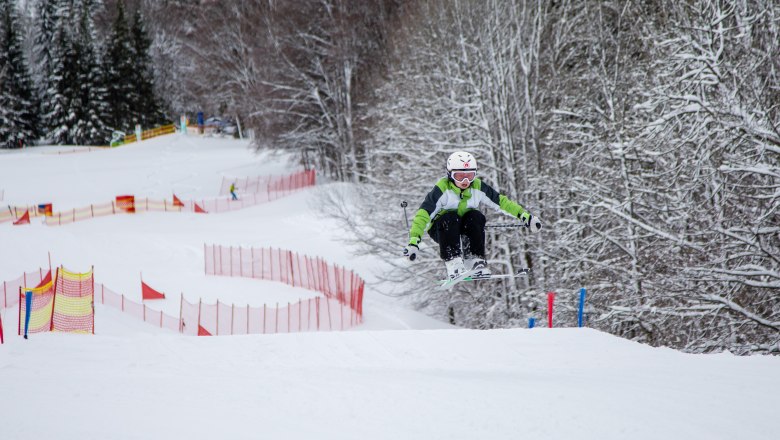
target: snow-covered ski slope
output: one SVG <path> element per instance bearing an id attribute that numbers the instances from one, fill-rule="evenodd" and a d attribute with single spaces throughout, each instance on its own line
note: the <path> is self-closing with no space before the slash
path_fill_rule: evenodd
<path id="1" fill-rule="evenodd" d="M 457 329 L 425 317 L 375 292 L 369 283 L 366 293 L 364 324 L 348 332 L 287 334 L 197 338 L 158 329 L 111 308 L 96 307 L 96 335 L 34 334 L 26 341 L 16 336 L 14 309 L 2 311 L 7 344 L 0 346 L 0 439 L 107 439 L 518 439 L 778 439 L 780 432 L 775 419 L 780 403 L 780 358 L 684 354 L 671 350 L 644 346 L 589 329 L 523 329 L 484 331 Z M 371 283 L 382 261 L 352 254 L 341 242 L 344 232 L 320 213 L 318 194 L 342 189 L 344 184 L 326 183 L 273 202 L 225 214 L 147 213 L 104 217 L 62 226 L 0 224 L 0 280 L 14 279 L 24 272 L 46 265 L 49 251 L 53 262 L 79 272 L 95 265 L 96 281 L 140 300 L 139 272 L 147 283 L 177 299 L 181 291 L 188 299 L 253 305 L 286 301 L 313 293 L 278 283 L 203 275 L 203 243 L 281 248 L 319 257 L 354 270 Z M 172 135 L 107 151 L 56 155 L 57 147 L 0 153 L 0 190 L 4 190 L 4 204 L 54 203 L 54 211 L 110 201 L 118 194 L 170 199 L 172 192 L 185 199 L 216 197 L 223 176 L 238 177 L 288 173 L 298 168 L 268 153 L 256 156 L 244 142 Z M 175 316 L 178 301 L 147 302 Z"/>

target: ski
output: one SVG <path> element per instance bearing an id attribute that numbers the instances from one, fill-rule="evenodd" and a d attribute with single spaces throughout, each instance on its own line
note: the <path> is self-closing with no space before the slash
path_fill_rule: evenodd
<path id="1" fill-rule="evenodd" d="M 463 274 L 463 276 L 450 280 L 439 280 L 442 289 L 449 289 L 460 282 L 467 281 L 474 281 L 495 279 L 508 278 L 515 278 L 523 276 L 527 276 L 530 271 L 527 267 L 514 274 L 492 274 L 488 276 L 484 276 L 472 277 L 471 274 L 475 271 L 468 271 Z"/>
<path id="2" fill-rule="evenodd" d="M 441 280 L 439 281 L 441 290 L 450 289 L 455 285 L 461 281 L 471 276 L 475 271 L 473 270 L 466 270 L 463 274 L 453 279 Z"/>

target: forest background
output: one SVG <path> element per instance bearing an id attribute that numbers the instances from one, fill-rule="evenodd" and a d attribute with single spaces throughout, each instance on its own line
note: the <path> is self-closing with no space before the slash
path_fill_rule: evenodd
<path id="1" fill-rule="evenodd" d="M 302 163 L 335 180 L 355 183 L 352 194 L 335 194 L 323 202 L 323 211 L 342 219 L 357 251 L 386 256 L 396 269 L 385 275 L 385 293 L 405 296 L 432 315 L 469 328 L 523 327 L 529 316 L 540 316 L 548 290 L 559 292 L 560 324 L 573 326 L 578 288 L 588 288 L 587 325 L 644 343 L 669 346 L 691 352 L 780 353 L 780 2 L 769 0 L 616 1 L 444 0 L 126 0 L 0 0 L 4 16 L 0 41 L 0 115 L 6 128 L 18 102 L 10 92 L 17 76 L 8 55 L 9 29 L 17 28 L 20 51 L 29 66 L 41 66 L 40 12 L 45 4 L 82 12 L 68 31 L 93 52 L 105 93 L 117 93 L 102 107 L 72 118 L 72 125 L 100 120 L 79 131 L 52 119 L 47 80 L 58 76 L 30 67 L 31 127 L 23 139 L 90 144 L 119 126 L 170 120 L 199 111 L 235 119 L 254 133 L 257 147 L 298 151 Z M 430 288 L 444 271 L 432 247 L 421 263 L 412 265 L 398 257 L 408 233 L 403 216 L 412 214 L 443 171 L 447 155 L 465 149 L 477 156 L 480 177 L 545 221 L 542 234 L 531 236 L 518 229 L 493 229 L 488 232 L 489 256 L 496 273 L 531 267 L 531 277 L 470 285 L 445 292 Z M 127 53 L 113 54 L 120 20 L 128 24 Z M 128 59 L 129 73 L 105 79 Z M 8 147 L 18 143 L 18 130 L 5 133 Z M 126 75 L 136 75 L 128 90 L 117 86 Z M 507 223 L 512 219 L 488 213 L 490 223 Z M 56 132 L 94 134 L 56 139 Z M 145 98 L 121 99 L 138 93 L 149 82 Z M 400 202 L 408 200 L 412 212 L 401 211 Z M 118 10 L 127 9 L 127 19 L 118 20 Z"/>

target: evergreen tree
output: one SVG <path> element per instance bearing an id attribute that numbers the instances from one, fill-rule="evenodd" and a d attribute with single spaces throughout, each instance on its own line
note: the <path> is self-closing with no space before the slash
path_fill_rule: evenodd
<path id="1" fill-rule="evenodd" d="M 4 122 L 0 127 L 0 146 L 8 148 L 20 147 L 28 143 L 36 136 L 37 126 L 37 102 L 34 96 L 32 83 L 27 62 L 23 54 L 23 43 L 18 23 L 19 21 L 14 0 L 0 0 L 0 72 L 4 73 L 3 86 L 0 90 L 0 106 L 2 110 Z"/>
<path id="2" fill-rule="evenodd" d="M 152 60 L 148 52 L 152 43 L 145 28 L 140 10 L 136 10 L 131 27 L 131 32 L 133 47 L 133 58 L 135 65 L 133 82 L 137 91 L 131 104 L 131 111 L 135 123 L 139 123 L 146 128 L 162 123 L 163 117 L 154 88 L 154 75 L 152 65 Z"/>
<path id="3" fill-rule="evenodd" d="M 78 97 L 74 102 L 78 102 L 79 108 L 73 109 L 77 116 L 75 130 L 73 134 L 74 142 L 83 145 L 105 145 L 110 137 L 110 131 L 107 127 L 104 119 L 107 112 L 107 104 L 105 100 L 105 86 L 96 46 L 94 42 L 97 38 L 93 16 L 94 2 L 90 0 L 84 0 L 77 11 L 79 18 L 77 32 L 74 38 L 75 55 L 78 61 L 77 66 L 78 89 L 76 90 Z"/>
<path id="4" fill-rule="evenodd" d="M 70 5 L 66 2 L 61 2 L 57 9 L 51 49 L 51 73 L 48 80 L 48 85 L 44 98 L 46 102 L 43 107 L 48 110 L 43 116 L 47 130 L 47 141 L 56 144 L 74 144 L 73 134 L 78 116 L 73 110 L 78 106 L 78 76 L 77 72 L 78 64 L 77 52 L 70 32 L 71 12 Z"/>
<path id="5" fill-rule="evenodd" d="M 43 132 L 48 132 L 52 126 L 44 116 L 53 113 L 54 102 L 48 91 L 52 85 L 52 79 L 56 55 L 55 51 L 57 46 L 55 40 L 58 21 L 57 15 L 60 7 L 61 0 L 40 0 L 37 4 L 36 25 L 36 35 L 34 41 L 34 70 L 40 104 L 40 114 L 44 115 L 42 119 Z"/>
<path id="6" fill-rule="evenodd" d="M 114 22 L 112 31 L 106 49 L 103 66 L 106 85 L 106 101 L 109 107 L 107 122 L 112 129 L 128 132 L 133 129 L 133 125 L 131 103 L 138 101 L 133 83 L 134 69 L 133 51 L 130 33 L 126 22 L 124 2 L 120 0 L 117 4 L 117 16 Z"/>

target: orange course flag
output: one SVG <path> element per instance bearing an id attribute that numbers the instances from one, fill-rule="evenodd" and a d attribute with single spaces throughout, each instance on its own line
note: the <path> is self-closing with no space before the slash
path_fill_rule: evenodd
<path id="1" fill-rule="evenodd" d="M 183 207 L 184 205 L 182 201 L 174 194 L 173 197 L 173 205 L 176 206 Z"/>
<path id="2" fill-rule="evenodd" d="M 152 288 L 142 281 L 141 280 L 142 290 L 142 300 L 146 300 L 165 299 L 164 293 L 159 292 Z"/>
<path id="3" fill-rule="evenodd" d="M 46 216 L 50 216 L 49 217 L 53 215 L 52 210 L 52 205 L 53 204 L 50 203 L 46 204 L 39 204 L 38 206 L 38 210 L 39 214 L 41 213 Z"/>
<path id="4" fill-rule="evenodd" d="M 197 213 L 207 213 L 207 211 L 206 211 L 202 208 L 196 203 L 194 203 L 194 212 Z"/>

